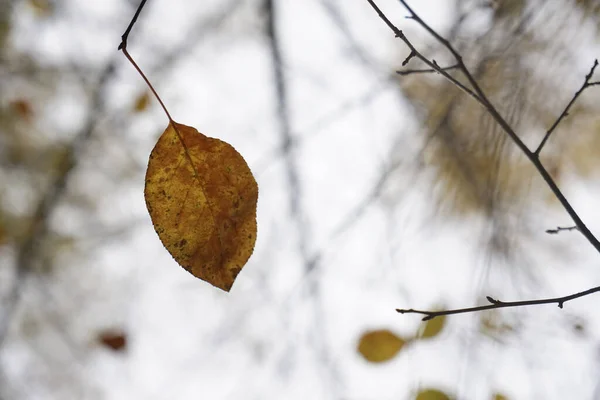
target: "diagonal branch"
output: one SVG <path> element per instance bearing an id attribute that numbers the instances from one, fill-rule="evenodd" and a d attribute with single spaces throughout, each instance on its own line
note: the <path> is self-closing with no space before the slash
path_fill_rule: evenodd
<path id="1" fill-rule="evenodd" d="M 372 0 L 367 0 L 372 7 L 378 14 L 379 16 L 394 33 L 396 37 L 400 38 L 409 48 L 412 51 L 407 60 L 413 57 L 417 57 L 418 58 L 432 69 L 443 76 L 474 99 L 485 107 L 485 104 L 481 98 L 475 93 L 453 77 L 447 73 L 445 69 L 439 67 L 435 60 L 430 60 L 421 54 L 406 37 L 403 32 L 394 25 Z"/>
<path id="2" fill-rule="evenodd" d="M 440 35 L 418 16 L 404 0 L 399 0 L 410 13 L 409 18 L 414 20 L 420 25 L 448 50 L 455 58 L 457 67 L 466 78 L 470 86 L 468 88 L 451 76 L 433 60 L 429 60 L 418 51 L 400 30 L 392 23 L 372 0 L 367 1 L 392 32 L 408 46 L 411 52 L 405 62 L 414 57 L 419 59 L 468 94 L 485 108 L 485 109 L 535 167 L 537 171 L 574 222 L 576 229 L 580 231 L 592 246 L 600 253 L 600 242 L 587 227 L 558 187 L 554 180 L 539 159 L 539 153 L 550 134 L 567 114 L 570 107 L 583 90 L 590 86 L 600 85 L 600 82 L 589 82 L 598 63 L 596 60 L 582 87 L 576 94 L 550 130 L 536 151 L 531 151 L 524 143 L 487 97 L 464 63 L 461 55 L 448 41 Z M 516 302 L 503 302 L 487 297 L 492 305 L 438 312 L 409 309 L 397 309 L 401 313 L 418 313 L 427 315 L 424 319 L 430 319 L 436 316 L 479 311 L 494 308 L 513 307 L 556 302 L 561 307 L 565 301 L 591 294 L 600 291 L 600 286 L 589 290 L 560 298 L 535 300 Z"/>
<path id="3" fill-rule="evenodd" d="M 456 60 L 459 70 L 464 74 L 472 89 L 468 88 L 447 73 L 433 60 L 429 60 L 418 51 L 400 30 L 392 23 L 372 0 L 367 0 L 379 16 L 394 33 L 399 38 L 405 42 L 414 55 L 443 76 L 480 103 L 517 146 L 533 165 L 574 222 L 580 231 L 592 246 L 600 253 L 600 242 L 587 227 L 561 191 L 550 174 L 543 165 L 536 154 L 528 148 L 487 97 L 464 63 L 462 57 L 454 47 L 427 24 L 408 6 L 404 0 L 399 0 L 411 14 L 410 18 L 417 22 L 445 47 L 449 50 Z M 596 81 L 590 85 L 596 85 Z"/>

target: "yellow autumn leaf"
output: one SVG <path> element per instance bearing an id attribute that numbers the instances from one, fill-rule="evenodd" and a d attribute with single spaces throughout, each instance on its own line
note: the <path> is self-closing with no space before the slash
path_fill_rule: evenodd
<path id="1" fill-rule="evenodd" d="M 443 392 L 436 389 L 426 389 L 419 392 L 416 397 L 415 400 L 450 400 L 450 397 Z"/>
<path id="2" fill-rule="evenodd" d="M 443 316 L 438 316 L 430 320 L 426 321 L 423 330 L 422 334 L 419 336 L 422 338 L 431 338 L 437 336 L 441 332 L 445 325 L 446 319 L 446 315 L 441 315 Z"/>
<path id="3" fill-rule="evenodd" d="M 375 363 L 385 362 L 393 358 L 402 348 L 406 343 L 406 341 L 388 330 L 377 330 L 364 333 L 361 337 L 358 344 L 358 352 L 368 361 Z"/>
<path id="4" fill-rule="evenodd" d="M 145 178 L 145 198 L 147 207 L 157 234 L 165 247 L 180 265 L 195 276 L 225 291 L 229 291 L 236 277 L 252 254 L 257 234 L 256 213 L 258 186 L 245 160 L 231 145 L 218 139 L 207 137 L 191 127 L 171 122 L 159 139 L 151 153 Z"/>
<path id="5" fill-rule="evenodd" d="M 493 400 L 508 400 L 508 397 L 505 396 L 501 394 L 496 393 L 496 394 L 493 395 Z"/>
<path id="6" fill-rule="evenodd" d="M 145 93 L 140 94 L 136 99 L 133 107 L 134 111 L 139 113 L 144 111 L 148 108 L 150 101 L 150 96 L 148 92 L 143 92 Z"/>

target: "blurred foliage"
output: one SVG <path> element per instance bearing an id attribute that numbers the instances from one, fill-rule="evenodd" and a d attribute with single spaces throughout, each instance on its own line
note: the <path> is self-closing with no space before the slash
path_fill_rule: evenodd
<path id="1" fill-rule="evenodd" d="M 133 109 L 136 112 L 141 112 L 146 111 L 150 103 L 150 93 L 147 91 L 145 91 L 136 98 L 135 101 Z"/>
<path id="2" fill-rule="evenodd" d="M 440 334 L 444 327 L 446 323 L 446 316 L 439 316 L 424 322 L 423 323 L 424 326 L 422 332 L 418 337 L 425 338 L 432 338 Z"/>
<path id="3" fill-rule="evenodd" d="M 388 361 L 395 357 L 407 343 L 407 341 L 388 330 L 376 330 L 366 332 L 360 337 L 358 345 L 358 352 L 368 361 L 374 363 L 380 363 Z"/>
<path id="4" fill-rule="evenodd" d="M 0 345 L 4 355 L 14 351 L 37 368 L 33 373 L 40 374 L 39 387 L 64 387 L 70 397 L 86 384 L 81 371 L 72 370 L 79 362 L 83 346 L 69 329 L 79 310 L 84 307 L 93 294 L 89 287 L 89 265 L 97 259 L 97 237 L 106 240 L 102 232 L 120 233 L 116 224 L 95 212 L 106 198 L 117 193 L 117 189 L 131 184 L 131 170 L 142 168 L 132 157 L 115 158 L 115 144 L 106 139 L 128 122 L 129 115 L 114 116 L 112 120 L 104 116 L 106 87 L 115 74 L 110 60 L 105 64 L 97 65 L 82 57 L 75 63 L 68 59 L 49 59 L 22 45 L 22 39 L 41 34 L 53 24 L 70 27 L 52 0 L 2 1 L 0 16 L 0 247 Z M 39 386 L 33 385 L 22 386 L 26 375 L 14 377 L 15 369 L 2 364 L 0 368 L 0 398 L 29 398 Z M 130 230 L 134 225 L 124 217 L 121 221 Z M 64 285 L 62 290 L 53 291 L 53 284 Z M 105 135 L 103 139 L 96 137 L 96 132 Z M 115 338 L 106 341 L 116 346 Z M 119 210 L 114 209 L 113 214 L 119 217 Z"/>
<path id="5" fill-rule="evenodd" d="M 511 322 L 507 321 L 507 317 L 497 310 L 491 310 L 489 311 L 483 312 L 478 315 L 479 319 L 479 332 L 484 335 L 500 343 L 503 343 L 509 335 L 518 333 L 519 329 L 519 324 L 517 321 Z"/>
<path id="6" fill-rule="evenodd" d="M 437 389 L 425 389 L 423 390 L 422 390 L 416 395 L 415 400 L 450 400 L 450 397 L 445 393 L 444 392 Z"/>
<path id="7" fill-rule="evenodd" d="M 38 17 L 49 17 L 54 11 L 55 6 L 53 2 L 49 0 L 28 0 L 28 4 L 34 11 Z"/>

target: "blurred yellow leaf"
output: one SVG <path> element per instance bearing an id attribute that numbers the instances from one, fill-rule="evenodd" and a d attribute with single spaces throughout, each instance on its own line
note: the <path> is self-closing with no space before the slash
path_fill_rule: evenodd
<path id="1" fill-rule="evenodd" d="M 438 316 L 434 318 L 425 322 L 425 326 L 422 333 L 419 337 L 426 338 L 430 338 L 434 337 L 440 333 L 444 327 L 446 320 L 446 316 Z"/>
<path id="2" fill-rule="evenodd" d="M 450 400 L 450 397 L 443 392 L 436 389 L 426 389 L 419 392 L 416 397 L 415 400 Z"/>
<path id="3" fill-rule="evenodd" d="M 505 396 L 501 394 L 498 394 L 498 393 L 493 396 L 493 400 L 507 400 L 509 399 Z"/>
<path id="4" fill-rule="evenodd" d="M 229 291 L 235 279 L 253 252 L 257 232 L 256 213 L 258 186 L 248 166 L 242 156 L 228 143 L 201 134 L 195 128 L 171 122 L 159 139 L 151 153 L 145 179 L 145 194 L 146 204 L 155 229 L 162 243 L 180 265 L 195 276 L 225 291 Z"/>
<path id="5" fill-rule="evenodd" d="M 141 112 L 145 111 L 148 107 L 150 102 L 150 96 L 148 92 L 144 92 L 136 98 L 134 105 L 134 111 L 137 112 Z"/>
<path id="6" fill-rule="evenodd" d="M 359 340 L 358 349 L 359 353 L 368 361 L 378 363 L 387 361 L 393 358 L 402 348 L 406 343 L 406 341 L 388 330 L 377 330 L 364 333 Z"/>

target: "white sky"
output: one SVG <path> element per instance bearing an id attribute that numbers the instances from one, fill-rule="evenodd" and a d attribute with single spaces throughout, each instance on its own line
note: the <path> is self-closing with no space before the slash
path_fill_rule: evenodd
<path id="1" fill-rule="evenodd" d="M 453 316 L 441 337 L 408 347 L 390 362 L 379 365 L 366 363 L 356 351 L 356 342 L 364 330 L 386 328 L 410 337 L 419 326 L 419 317 L 397 315 L 396 307 L 461 307 L 483 302 L 486 293 L 506 299 L 559 296 L 591 287 L 600 280 L 594 250 L 576 234 L 544 236 L 543 229 L 571 223 L 557 209 L 540 216 L 540 236 L 545 242 L 564 241 L 572 252 L 570 259 L 556 257 L 537 242 L 531 244 L 532 272 L 540 279 L 537 285 L 515 284 L 514 279 L 526 279 L 526 273 L 516 274 L 511 282 L 500 260 L 486 265 L 486 255 L 476 247 L 482 231 L 481 221 L 469 220 L 454 224 L 430 219 L 432 203 L 426 175 L 415 183 L 408 177 L 420 145 L 417 127 L 403 98 L 387 77 L 406 57 L 406 49 L 396 40 L 365 2 L 331 1 L 368 61 L 358 60 L 348 40 L 319 0 L 281 1 L 280 30 L 288 87 L 292 131 L 299 144 L 292 153 L 298 163 L 308 252 L 322 256 L 316 269 L 307 277 L 298 252 L 298 230 L 289 215 L 285 163 L 277 151 L 281 138 L 275 117 L 275 99 L 267 44 L 252 11 L 256 1 L 247 0 L 217 34 L 207 35 L 165 71 L 157 63 L 160 56 L 181 41 L 199 19 L 211 17 L 225 1 L 190 2 L 150 0 L 130 38 L 129 51 L 148 74 L 176 120 L 231 143 L 246 159 L 259 181 L 258 236 L 255 252 L 228 294 L 192 277 L 172 260 L 154 232 L 143 199 L 143 168 L 156 138 L 168 122 L 156 102 L 126 130 L 93 140 L 106 153 L 89 155 L 80 174 L 73 178 L 78 186 L 98 191 L 95 219 L 108 223 L 135 221 L 128 236 L 104 242 L 88 257 L 64 255 L 60 260 L 69 265 L 47 283 L 31 282 L 31 305 L 53 297 L 67 333 L 82 356 L 73 360 L 52 323 L 35 339 L 38 350 L 32 352 L 29 340 L 15 337 L 1 359 L 16 383 L 31 370 L 33 384 L 21 387 L 34 399 L 310 399 L 409 399 L 420 387 L 434 386 L 465 399 L 487 399 L 497 390 L 514 399 L 590 399 L 597 381 L 597 319 L 594 297 L 573 301 L 561 313 L 553 306 L 502 312 L 506 319 L 518 321 L 522 329 L 499 342 L 478 333 L 479 315 Z M 28 49 L 46 64 L 103 64 L 115 55 L 119 39 L 132 14 L 125 1 L 61 1 L 56 19 L 41 22 L 24 4 L 17 6 L 19 33 L 14 46 Z M 106 117 L 128 107 L 145 86 L 123 56 L 117 65 L 117 81 L 110 85 Z M 393 162 L 389 149 L 402 142 L 401 171 L 382 200 L 376 200 L 341 234 L 335 232 L 370 194 L 383 169 Z M 86 109 L 73 92 L 47 114 L 48 125 L 58 131 L 76 131 Z M 596 206 L 597 187 L 575 183 L 564 190 L 592 229 L 600 224 Z M 442 34 L 450 24 L 451 1 L 413 1 L 416 11 Z M 94 344 L 94 333 L 107 327 L 124 327 L 130 336 L 128 352 L 118 355 Z M 426 37 L 406 15 L 399 2 L 379 1 L 388 15 L 419 42 Z M 86 217 L 61 210 L 55 217 L 62 229 L 80 231 L 86 226 Z M 118 170 L 129 161 L 137 166 L 130 186 L 117 186 Z M 577 338 L 565 324 L 571 316 L 582 316 L 589 336 Z M 41 365 L 39 355 L 45 347 L 60 362 Z M 40 286 L 49 293 L 35 295 Z M 56 384 L 71 379 L 79 384 Z M 358 106 L 344 106 L 368 98 Z M 482 278 L 489 265 L 490 278 Z"/>

